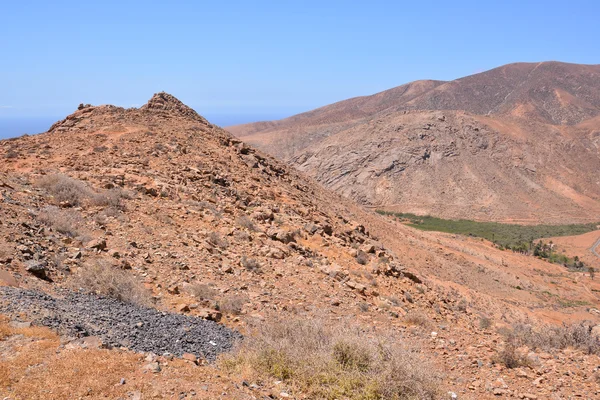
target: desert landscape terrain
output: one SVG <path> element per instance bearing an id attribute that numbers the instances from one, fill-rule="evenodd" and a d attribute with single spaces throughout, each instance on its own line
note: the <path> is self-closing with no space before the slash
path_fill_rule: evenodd
<path id="1" fill-rule="evenodd" d="M 241 139 L 214 125 L 168 93 L 157 93 L 141 108 L 84 105 L 43 134 L 0 141 L 0 231 L 4 239 L 0 247 L 0 397 L 11 399 L 117 398 L 122 399 L 492 399 L 592 399 L 600 397 L 600 280 L 589 267 L 600 268 L 600 260 L 591 250 L 600 238 L 598 229 L 580 235 L 543 238 L 555 252 L 580 259 L 587 268 L 576 270 L 534 255 L 512 251 L 482 237 L 424 230 L 376 209 L 495 221 L 566 223 L 596 222 L 598 202 L 596 128 L 598 93 L 582 83 L 596 82 L 597 67 L 520 64 L 493 70 L 505 102 L 490 100 L 468 108 L 465 102 L 492 79 L 470 83 L 425 81 L 281 121 L 231 129 Z M 555 89 L 538 93 L 529 81 L 557 75 L 561 68 L 572 68 L 578 90 Z M 566 103 L 554 109 L 557 92 Z"/>
<path id="2" fill-rule="evenodd" d="M 511 64 L 452 81 L 417 81 L 369 96 L 353 98 L 281 120 L 228 127 L 229 131 L 243 140 L 280 158 L 313 177 L 322 184 L 361 204 L 387 210 L 443 217 L 532 224 L 597 222 L 600 209 L 600 183 L 594 173 L 600 167 L 598 153 L 600 104 L 599 89 L 600 66 L 555 62 Z"/>

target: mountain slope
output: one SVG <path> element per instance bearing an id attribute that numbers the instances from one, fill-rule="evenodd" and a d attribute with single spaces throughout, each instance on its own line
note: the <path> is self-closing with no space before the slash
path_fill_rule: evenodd
<path id="1" fill-rule="evenodd" d="M 481 240 L 417 231 L 366 210 L 216 127 L 172 96 L 159 92 L 143 107 L 131 110 L 113 106 L 85 106 L 55 125 L 47 133 L 0 142 L 0 236 L 0 284 L 38 290 L 66 301 L 83 297 L 65 295 L 64 289 L 95 291 L 78 280 L 82 275 L 109 271 L 110 277 L 127 276 L 151 292 L 150 303 L 164 315 L 168 312 L 217 321 L 248 336 L 256 328 L 278 319 L 293 327 L 296 320 L 345 323 L 365 337 L 374 338 L 389 330 L 446 374 L 439 384 L 443 390 L 464 393 L 461 398 L 495 398 L 492 388 L 501 375 L 516 394 L 531 391 L 531 382 L 519 378 L 520 371 L 500 367 L 493 361 L 507 339 L 488 325 L 500 328 L 528 318 L 537 322 L 600 321 L 593 306 L 600 284 L 583 274 L 516 253 L 504 252 Z M 179 359 L 156 349 L 155 355 L 134 353 L 136 346 L 125 341 L 113 349 L 90 349 L 95 340 L 84 335 L 101 329 L 85 329 L 85 321 L 71 321 L 83 338 L 61 338 L 68 343 L 60 347 L 55 332 L 51 343 L 36 341 L 20 333 L 27 310 L 11 314 L 31 293 L 0 289 L 0 310 L 21 328 L 7 328 L 0 318 L 2 356 L 0 360 L 1 395 L 13 398 L 40 398 L 33 388 L 52 389 L 56 399 L 68 387 L 77 396 L 99 397 L 104 392 L 125 398 L 137 391 L 154 398 L 191 397 L 214 399 L 226 392 L 235 398 L 246 399 L 280 396 L 285 390 L 302 399 L 297 387 L 276 377 L 258 381 L 194 361 L 199 354 L 188 354 Z M 578 350 L 556 351 L 557 368 L 540 355 L 546 385 L 535 389 L 540 397 L 553 390 L 563 397 L 572 392 L 596 393 L 600 388 L 592 377 L 599 358 Z M 136 337 L 137 332 L 153 332 L 139 312 L 121 313 L 116 329 L 129 329 L 127 337 Z M 55 326 L 61 318 L 48 318 L 48 310 L 36 309 L 28 317 Z M 576 367 L 583 372 L 559 388 L 565 372 Z M 119 375 L 95 373 L 109 367 L 105 360 L 120 366 Z M 190 340 L 189 331 L 181 330 L 172 341 Z M 90 372 L 93 385 L 80 378 L 69 378 Z M 52 300 L 44 294 L 36 295 L 47 305 Z M 87 382 L 72 388 L 64 382 Z M 75 360 L 85 361 L 85 368 L 78 368 Z M 40 368 L 29 369 L 32 358 Z M 36 327 L 24 334 L 40 334 Z M 163 341 L 165 327 L 158 326 Z M 489 328 L 478 328 L 483 319 Z M 478 359 L 482 367 L 472 368 Z M 16 377 L 14 371 L 27 371 Z"/>
<path id="2" fill-rule="evenodd" d="M 352 99 L 280 121 L 232 127 L 228 130 L 251 143 L 289 161 L 324 184 L 363 204 L 409 212 L 430 213 L 443 217 L 556 222 L 595 220 L 600 209 L 600 186 L 594 172 L 599 166 L 600 66 L 546 62 L 512 64 L 450 82 L 425 81 L 408 96 L 400 95 L 410 84 L 371 96 Z"/>

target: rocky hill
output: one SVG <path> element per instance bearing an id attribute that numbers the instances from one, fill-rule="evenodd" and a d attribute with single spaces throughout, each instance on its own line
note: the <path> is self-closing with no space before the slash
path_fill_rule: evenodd
<path id="1" fill-rule="evenodd" d="M 324 188 L 300 172 L 245 144 L 166 93 L 158 93 L 141 109 L 84 105 L 45 133 L 0 142 L 0 287 L 0 311 L 0 395 L 12 398 L 180 398 L 331 398 L 331 392 L 342 398 L 375 393 L 380 398 L 452 398 L 448 391 L 466 399 L 507 397 L 544 398 L 552 394 L 592 396 L 600 394 L 597 377 L 599 312 L 596 308 L 599 284 L 586 274 L 516 253 L 504 252 L 481 240 L 419 231 L 379 216 Z M 485 129 L 471 118 L 435 113 L 417 123 L 461 135 L 446 126 L 461 124 L 471 136 Z M 392 123 L 411 127 L 411 112 Z M 472 152 L 495 146 L 479 138 Z M 435 152 L 413 155 L 425 161 L 441 156 Z M 538 332 L 561 338 L 560 344 Z"/>
<path id="2" fill-rule="evenodd" d="M 450 82 L 420 81 L 370 96 L 351 99 L 279 121 L 230 127 L 230 131 L 246 141 L 290 162 L 322 183 L 363 204 L 388 209 L 453 218 L 476 218 L 481 220 L 568 222 L 596 220 L 600 207 L 600 186 L 593 172 L 600 166 L 598 150 L 600 126 L 600 66 L 592 66 L 548 62 L 512 64 Z"/>

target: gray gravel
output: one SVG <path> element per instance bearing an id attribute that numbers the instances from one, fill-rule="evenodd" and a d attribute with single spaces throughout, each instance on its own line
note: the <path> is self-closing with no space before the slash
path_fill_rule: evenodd
<path id="1" fill-rule="evenodd" d="M 114 299 L 79 293 L 67 292 L 61 297 L 53 297 L 41 292 L 9 287 L 0 287 L 0 313 L 6 314 L 25 313 L 34 323 L 52 328 L 64 335 L 75 337 L 96 336 L 101 338 L 104 344 L 116 347 L 123 346 L 138 352 L 151 352 L 158 355 L 169 353 L 178 357 L 188 352 L 213 362 L 219 353 L 230 351 L 235 341 L 241 339 L 241 334 L 215 322 L 189 316 L 159 311 L 155 309 L 118 301 Z"/>

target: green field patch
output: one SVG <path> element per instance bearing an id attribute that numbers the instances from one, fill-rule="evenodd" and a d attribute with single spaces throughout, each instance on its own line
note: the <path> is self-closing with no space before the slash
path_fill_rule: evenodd
<path id="1" fill-rule="evenodd" d="M 598 229 L 599 223 L 556 225 L 523 225 L 492 222 L 482 222 L 462 219 L 458 220 L 445 219 L 429 216 L 420 216 L 409 213 L 399 213 L 377 210 L 379 214 L 393 217 L 410 226 L 425 231 L 435 231 L 482 238 L 494 243 L 498 248 L 510 250 L 542 258 L 550 262 L 564 265 L 570 268 L 583 269 L 584 265 L 577 257 L 571 258 L 555 251 L 552 242 L 545 243 L 540 239 L 555 237 L 581 235 Z"/>

